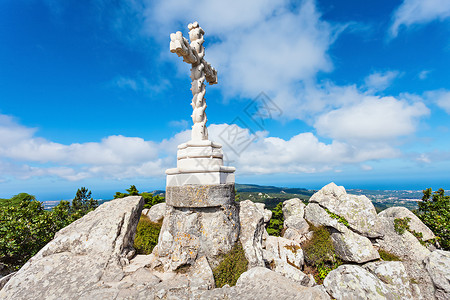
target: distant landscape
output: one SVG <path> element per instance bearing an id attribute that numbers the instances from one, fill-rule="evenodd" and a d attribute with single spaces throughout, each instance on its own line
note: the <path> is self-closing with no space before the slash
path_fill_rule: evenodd
<path id="1" fill-rule="evenodd" d="M 236 184 L 236 190 L 241 201 L 249 199 L 255 202 L 265 203 L 267 209 L 272 209 L 280 202 L 293 198 L 298 198 L 307 201 L 317 191 L 303 188 L 293 188 L 270 186 L 251 184 Z M 406 207 L 411 210 L 418 207 L 417 203 L 421 200 L 423 195 L 422 190 L 377 190 L 355 189 L 347 189 L 348 194 L 365 195 L 371 200 L 378 211 L 394 206 L 401 206 Z M 42 201 L 46 209 L 51 209 L 61 201 Z M 155 190 L 151 192 L 155 195 L 164 195 L 166 191 L 160 190 Z M 98 199 L 99 204 L 109 201 L 113 198 L 109 199 Z"/>

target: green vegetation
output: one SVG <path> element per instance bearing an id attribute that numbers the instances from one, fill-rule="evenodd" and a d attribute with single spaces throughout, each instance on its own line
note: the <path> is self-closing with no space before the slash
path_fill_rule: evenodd
<path id="1" fill-rule="evenodd" d="M 19 269 L 27 260 L 33 256 L 53 238 L 56 232 L 82 216 L 97 207 L 95 200 L 89 198 L 91 194 L 86 188 L 80 188 L 77 192 L 72 205 L 69 201 L 62 201 L 50 211 L 45 211 L 42 203 L 36 200 L 34 196 L 23 193 L 17 195 L 9 199 L 2 199 L 0 210 L 0 263 L 4 264 L 9 271 Z"/>
<path id="2" fill-rule="evenodd" d="M 345 218 L 333 213 L 334 212 L 332 212 L 325 208 L 325 210 L 331 218 L 339 220 L 337 221 L 343 224 L 348 228 L 349 228 L 349 224 L 347 220 Z"/>
<path id="3" fill-rule="evenodd" d="M 283 203 L 281 202 L 273 209 L 272 210 L 272 217 L 267 225 L 267 231 L 269 235 L 276 236 L 282 236 L 284 218 L 283 217 L 282 207 Z"/>
<path id="4" fill-rule="evenodd" d="M 397 233 L 401 235 L 402 234 L 407 230 L 408 231 L 410 231 L 409 223 L 411 219 L 412 218 L 406 217 L 404 218 L 395 218 L 394 221 L 394 228 Z"/>
<path id="5" fill-rule="evenodd" d="M 382 249 L 379 249 L 378 252 L 380 256 L 381 259 L 385 261 L 401 261 L 401 259 L 395 255 Z"/>
<path id="6" fill-rule="evenodd" d="M 137 254 L 144 254 L 146 255 L 151 254 L 158 241 L 158 237 L 161 229 L 162 223 L 157 223 L 151 222 L 147 216 L 141 215 L 137 228 L 137 230 L 134 242 L 134 247 L 136 250 Z"/>
<path id="7" fill-rule="evenodd" d="M 450 196 L 446 195 L 444 190 L 442 188 L 437 191 L 433 192 L 431 188 L 429 188 L 423 191 L 422 201 L 418 203 L 418 209 L 414 212 L 424 224 L 429 227 L 438 238 L 438 241 L 443 250 L 450 251 Z"/>
<path id="8" fill-rule="evenodd" d="M 154 195 L 151 193 L 144 192 L 140 194 L 135 185 L 131 185 L 129 189 L 125 189 L 128 193 L 115 192 L 114 199 L 127 197 L 128 196 L 142 196 L 144 199 L 144 208 L 150 208 L 154 205 L 159 203 L 163 203 L 165 200 L 165 198 L 161 196 L 157 195 Z"/>
<path id="9" fill-rule="evenodd" d="M 305 261 L 309 268 L 305 268 L 305 271 L 313 274 L 316 281 L 320 284 L 330 271 L 336 269 L 343 262 L 336 256 L 330 233 L 326 227 L 322 226 L 316 227 L 310 224 L 310 228 L 313 232 L 312 238 L 301 245 L 304 252 Z"/>
<path id="10" fill-rule="evenodd" d="M 36 200 L 34 196 L 26 193 L 18 193 L 20 194 L 16 195 L 9 199 L 0 199 L 0 208 L 5 207 L 11 206 L 15 206 L 22 202 L 23 201 L 29 201 Z"/>
<path id="11" fill-rule="evenodd" d="M 230 252 L 225 255 L 220 263 L 217 267 L 213 269 L 213 273 L 216 287 L 220 288 L 227 284 L 230 286 L 234 286 L 241 274 L 247 271 L 248 263 L 247 259 L 245 257 L 244 251 L 240 242 L 238 240 Z"/>

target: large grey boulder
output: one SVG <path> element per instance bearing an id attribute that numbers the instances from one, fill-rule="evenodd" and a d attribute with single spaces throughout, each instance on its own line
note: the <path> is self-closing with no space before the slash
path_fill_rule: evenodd
<path id="1" fill-rule="evenodd" d="M 410 283 L 410 279 L 402 262 L 398 261 L 379 261 L 375 262 L 371 262 L 364 265 L 363 268 L 367 270 L 373 274 L 390 287 L 394 294 L 398 295 L 400 299 L 413 299 L 412 288 Z"/>
<path id="2" fill-rule="evenodd" d="M 426 268 L 431 277 L 436 289 L 435 295 L 437 299 L 450 299 L 450 252 L 441 250 L 434 250 L 425 260 Z"/>
<path id="3" fill-rule="evenodd" d="M 383 236 L 379 229 L 378 218 L 375 208 L 370 200 L 365 196 L 359 196 L 347 194 L 344 187 L 338 186 L 332 182 L 311 196 L 310 203 L 315 203 L 335 214 L 346 219 L 349 223 L 349 227 L 354 231 L 364 236 L 371 238 Z"/>
<path id="4" fill-rule="evenodd" d="M 160 203 L 155 205 L 154 205 L 144 214 L 153 222 L 158 223 L 162 221 L 165 215 L 166 207 L 166 203 Z"/>
<path id="5" fill-rule="evenodd" d="M 436 237 L 432 231 L 412 212 L 408 208 L 402 207 L 391 207 L 383 211 L 378 214 L 379 217 L 396 219 L 397 218 L 410 218 L 409 224 L 410 230 L 412 230 L 422 234 L 422 240 L 425 241 L 432 239 Z"/>
<path id="6" fill-rule="evenodd" d="M 224 287 L 220 289 L 208 290 L 193 299 L 212 299 L 221 300 L 230 299 L 251 300 L 258 299 L 273 300 L 288 299 L 317 300 L 326 300 L 330 299 L 329 295 L 321 289 L 312 287 L 305 287 L 275 272 L 263 267 L 255 267 L 242 274 L 238 280 L 236 286 L 232 287 Z"/>
<path id="7" fill-rule="evenodd" d="M 301 271 L 304 263 L 304 256 L 300 244 L 292 240 L 286 239 L 282 237 L 268 236 L 263 244 L 263 255 L 266 265 L 269 265 L 272 270 L 305 286 L 314 286 L 316 283 L 312 275 L 307 275 Z"/>
<path id="8" fill-rule="evenodd" d="M 330 216 L 318 203 L 309 203 L 305 209 L 305 219 L 309 221 L 316 226 L 325 226 L 333 229 L 331 236 L 336 253 L 339 257 L 345 261 L 359 263 L 364 263 L 373 260 L 378 259 L 379 255 L 369 239 L 352 231 L 336 219 L 330 217 Z"/>
<path id="9" fill-rule="evenodd" d="M 346 228 L 343 232 L 336 231 L 331 233 L 331 237 L 335 251 L 338 257 L 347 262 L 364 263 L 370 261 L 375 260 L 380 258 L 378 251 L 374 248 L 370 240 L 363 236 L 357 234 Z"/>
<path id="10" fill-rule="evenodd" d="M 264 259 L 270 264 L 275 260 L 280 260 L 285 263 L 292 265 L 299 269 L 303 268 L 304 258 L 303 251 L 298 243 L 294 241 L 280 237 L 272 236 L 268 236 L 264 244 L 264 252 L 263 250 Z"/>
<path id="11" fill-rule="evenodd" d="M 246 200 L 239 203 L 239 212 L 240 228 L 241 228 L 239 237 L 246 257 L 248 261 L 248 268 L 259 266 L 265 266 L 263 255 L 262 245 L 263 235 L 265 231 L 264 220 L 264 213 L 258 208 L 256 204 L 249 200 Z"/>
<path id="12" fill-rule="evenodd" d="M 282 208 L 284 220 L 284 227 L 285 231 L 284 236 L 289 239 L 295 240 L 296 242 L 300 243 L 308 239 L 306 235 L 309 231 L 309 225 L 304 218 L 305 212 L 305 205 L 299 198 L 294 198 L 289 200 L 284 201 Z"/>
<path id="13" fill-rule="evenodd" d="M 376 239 L 376 241 L 380 247 L 382 249 L 397 256 L 403 260 L 414 261 L 422 262 L 430 253 L 428 249 L 420 243 L 418 239 L 413 235 L 410 232 L 406 231 L 402 234 L 396 233 L 394 225 L 394 218 L 388 217 L 379 217 L 382 231 L 384 236 L 381 238 Z"/>
<path id="14" fill-rule="evenodd" d="M 348 300 L 365 299 L 403 299 L 402 294 L 397 291 L 397 285 L 390 285 L 385 283 L 373 274 L 359 266 L 353 265 L 343 265 L 329 273 L 325 279 L 323 284 L 329 294 L 334 298 L 339 300 L 342 299 Z"/>
<path id="15" fill-rule="evenodd" d="M 23 266 L 9 281 L 0 292 L 0 299 L 81 299 L 86 291 L 94 289 L 100 285 L 109 282 L 119 281 L 124 277 L 123 266 L 128 264 L 132 247 L 137 224 L 139 220 L 144 202 L 141 196 L 132 196 L 121 199 L 116 199 L 103 204 L 93 211 L 58 232 L 52 240 Z"/>
<path id="16" fill-rule="evenodd" d="M 165 270 L 175 270 L 184 265 L 192 265 L 198 257 L 205 256 L 212 267 L 216 266 L 220 261 L 222 256 L 230 251 L 238 239 L 239 235 L 239 216 L 237 207 L 234 205 L 230 205 L 219 207 L 197 208 L 191 208 L 175 207 L 167 205 L 165 215 L 158 240 L 158 245 L 154 248 L 153 253 L 159 259 Z"/>
<path id="17" fill-rule="evenodd" d="M 272 216 L 272 211 L 268 209 L 265 209 L 265 204 L 263 203 L 255 203 L 256 206 L 261 213 L 263 213 L 264 219 L 264 223 L 268 223 L 270 220 Z"/>

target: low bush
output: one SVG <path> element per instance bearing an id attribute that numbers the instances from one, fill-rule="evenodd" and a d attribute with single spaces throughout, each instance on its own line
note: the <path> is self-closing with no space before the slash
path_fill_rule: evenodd
<path id="1" fill-rule="evenodd" d="M 247 259 L 245 257 L 244 251 L 240 242 L 238 241 L 234 246 L 230 252 L 225 255 L 220 263 L 217 267 L 213 269 L 213 273 L 216 287 L 220 288 L 227 284 L 230 286 L 234 286 L 241 274 L 247 271 L 248 263 Z"/>
<path id="2" fill-rule="evenodd" d="M 308 266 L 305 270 L 314 275 L 316 281 L 320 284 L 329 272 L 341 265 L 342 261 L 336 256 L 330 233 L 326 227 L 322 226 L 316 227 L 310 224 L 310 228 L 313 232 L 312 238 L 301 245 L 304 252 L 305 261 Z"/>
<path id="3" fill-rule="evenodd" d="M 381 259 L 385 261 L 401 261 L 401 259 L 395 255 L 382 249 L 379 249 L 378 252 L 380 256 Z"/>
<path id="4" fill-rule="evenodd" d="M 158 242 L 158 237 L 161 230 L 162 223 L 155 223 L 151 221 L 147 216 L 141 215 L 137 228 L 136 234 L 134 242 L 134 247 L 136 250 L 137 254 L 142 254 L 147 255 L 151 253 Z"/>
<path id="5" fill-rule="evenodd" d="M 272 211 L 272 216 L 266 227 L 268 234 L 274 236 L 282 236 L 284 219 L 282 210 L 283 202 L 279 202 L 276 206 Z"/>

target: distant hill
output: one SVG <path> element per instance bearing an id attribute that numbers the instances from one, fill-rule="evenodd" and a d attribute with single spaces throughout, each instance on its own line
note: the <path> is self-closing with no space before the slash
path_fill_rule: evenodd
<path id="1" fill-rule="evenodd" d="M 271 186 L 265 186 L 253 184 L 237 184 L 236 182 L 235 186 L 237 191 L 240 192 L 252 192 L 273 193 L 299 194 L 312 195 L 314 192 L 303 188 L 287 188 Z"/>

